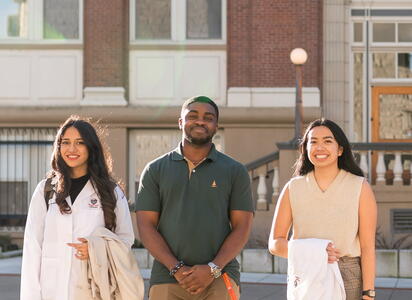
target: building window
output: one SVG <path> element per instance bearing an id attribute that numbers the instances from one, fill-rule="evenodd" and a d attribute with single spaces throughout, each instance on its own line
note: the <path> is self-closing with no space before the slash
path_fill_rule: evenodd
<path id="1" fill-rule="evenodd" d="M 82 15 L 82 0 L 2 0 L 0 3 L 0 39 L 13 41 L 17 40 L 36 41 L 47 40 L 48 42 L 53 41 L 77 41 L 81 39 Z"/>
<path id="2" fill-rule="evenodd" d="M 402 23 L 398 24 L 398 38 L 399 42 L 412 42 L 412 23 Z"/>
<path id="3" fill-rule="evenodd" d="M 395 24 L 391 23 L 374 23 L 373 26 L 373 42 L 395 42 L 396 40 L 395 28 Z"/>
<path id="4" fill-rule="evenodd" d="M 380 53 L 376 52 L 372 54 L 372 63 L 373 75 L 372 73 L 374 79 L 407 79 L 412 78 L 412 52 L 404 53 L 398 53 L 394 52 Z"/>
<path id="5" fill-rule="evenodd" d="M 186 35 L 188 39 L 221 39 L 221 29 L 222 25 L 221 23 L 222 19 L 221 12 L 221 0 L 187 0 L 187 11 L 186 15 L 187 23 L 186 29 L 187 33 Z"/>
<path id="6" fill-rule="evenodd" d="M 373 67 L 373 78 L 395 78 L 396 76 L 396 66 L 395 61 L 396 57 L 395 53 L 373 53 L 372 55 Z"/>
<path id="7" fill-rule="evenodd" d="M 375 123 L 371 122 L 371 115 L 374 110 L 372 103 L 373 91 L 374 87 L 389 85 L 394 86 L 409 86 L 412 81 L 412 9 L 362 9 L 357 7 L 356 9 L 351 9 L 351 43 L 350 47 L 351 53 L 350 57 L 351 63 L 350 93 L 351 109 L 351 140 L 358 142 L 370 142 L 373 135 Z M 402 106 L 403 102 L 410 103 L 405 99 L 391 95 L 391 97 L 384 97 L 380 100 L 389 103 L 386 109 L 406 110 L 402 115 L 402 121 L 405 126 L 410 115 L 407 107 Z M 395 121 L 388 117 L 381 125 L 385 127 L 388 132 L 395 126 L 389 122 Z M 400 119 L 397 115 L 391 115 L 390 117 Z M 391 132 L 385 136 L 394 136 Z"/>
<path id="8" fill-rule="evenodd" d="M 56 131 L 55 129 L 4 128 L 0 128 L 0 227 L 20 226 L 24 225 L 31 196 L 37 185 L 46 175 L 50 168 L 50 160 L 53 146 L 53 142 Z"/>
<path id="9" fill-rule="evenodd" d="M 132 40 L 140 42 L 145 41 L 159 42 L 160 41 L 177 42 L 198 41 L 220 41 L 224 40 L 225 33 L 226 5 L 226 0 L 130 0 L 131 10 L 131 34 Z"/>
<path id="10" fill-rule="evenodd" d="M 372 41 L 374 43 L 412 43 L 412 23 L 408 22 L 402 23 L 386 23 L 374 22 L 372 25 L 372 32 L 373 36 Z M 359 24 L 358 22 L 354 24 Z"/>
<path id="11" fill-rule="evenodd" d="M 362 124 L 364 109 L 363 111 L 364 95 L 364 86 L 363 69 L 364 65 L 363 60 L 363 53 L 353 53 L 353 67 L 354 71 L 353 80 L 353 102 L 354 108 L 353 113 L 354 111 L 353 118 L 353 142 L 359 142 L 363 141 L 363 122 Z"/>
<path id="12" fill-rule="evenodd" d="M 412 78 L 412 52 L 408 53 L 398 53 L 398 78 Z"/>
<path id="13" fill-rule="evenodd" d="M 0 39 L 9 38 L 23 38 L 27 37 L 27 4 L 25 0 L 19 2 L 12 0 L 4 0 L 0 2 Z"/>
<path id="14" fill-rule="evenodd" d="M 136 39 L 171 39 L 171 4 L 170 0 L 136 0 L 136 8 L 135 12 L 136 16 L 136 24 L 135 28 L 136 32 Z"/>
<path id="15" fill-rule="evenodd" d="M 354 23 L 353 26 L 353 42 L 358 43 L 362 43 L 363 41 L 363 23 Z"/>
<path id="16" fill-rule="evenodd" d="M 43 0 L 44 5 L 43 8 L 44 13 L 43 18 L 43 35 L 44 39 L 79 39 L 79 1 L 75 0 Z"/>

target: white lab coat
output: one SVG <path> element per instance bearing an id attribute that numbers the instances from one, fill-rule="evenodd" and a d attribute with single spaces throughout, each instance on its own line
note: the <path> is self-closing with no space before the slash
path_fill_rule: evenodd
<path id="1" fill-rule="evenodd" d="M 288 245 L 288 272 L 287 295 L 287 300 L 345 300 L 346 296 L 343 282 L 337 262 L 331 264 L 327 263 L 328 255 L 326 250 L 329 240 L 319 239 L 311 238 L 313 239 L 298 239 L 290 241 Z"/>
<path id="2" fill-rule="evenodd" d="M 24 238 L 21 283 L 21 293 L 20 300 L 73 300 L 73 292 L 81 265 L 80 260 L 75 257 L 75 249 L 67 245 L 67 243 L 79 243 L 78 238 L 91 235 L 95 228 L 104 226 L 104 217 L 100 201 L 89 179 L 72 206 L 70 196 L 65 199 L 73 211 L 69 214 L 61 214 L 55 200 L 55 196 L 49 200 L 49 209 L 47 210 L 44 197 L 45 179 L 37 186 L 30 203 L 26 224 Z M 116 186 L 115 193 L 117 200 L 117 206 L 115 210 L 116 218 L 116 227 L 115 234 L 130 247 L 134 241 L 134 234 L 127 200 L 120 188 Z"/>

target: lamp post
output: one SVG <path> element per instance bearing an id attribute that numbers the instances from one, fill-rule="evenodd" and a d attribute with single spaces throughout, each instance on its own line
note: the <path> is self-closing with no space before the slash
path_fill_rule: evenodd
<path id="1" fill-rule="evenodd" d="M 305 50 L 301 48 L 296 48 L 291 51 L 290 56 L 291 61 L 295 65 L 296 73 L 296 89 L 295 112 L 295 131 L 294 142 L 298 142 L 302 136 L 303 128 L 303 119 L 302 96 L 302 68 L 303 64 L 307 61 L 307 54 Z"/>

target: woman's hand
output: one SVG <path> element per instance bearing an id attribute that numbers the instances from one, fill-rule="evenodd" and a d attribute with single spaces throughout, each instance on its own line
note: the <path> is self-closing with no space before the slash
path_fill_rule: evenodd
<path id="1" fill-rule="evenodd" d="M 329 243 L 326 249 L 326 250 L 328 254 L 328 263 L 333 263 L 339 261 L 340 253 L 340 251 L 334 247 L 335 246 L 331 243 Z"/>
<path id="2" fill-rule="evenodd" d="M 75 248 L 76 251 L 75 256 L 77 258 L 81 260 L 86 260 L 89 258 L 88 247 L 88 242 L 86 239 L 82 238 L 78 238 L 78 240 L 82 243 L 67 243 L 68 246 Z"/>

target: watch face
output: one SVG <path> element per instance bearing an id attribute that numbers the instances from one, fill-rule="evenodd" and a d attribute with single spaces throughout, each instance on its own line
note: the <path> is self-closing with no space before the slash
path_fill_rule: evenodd
<path id="1" fill-rule="evenodd" d="M 211 269 L 211 273 L 213 277 L 218 278 L 220 275 L 221 277 L 221 270 L 218 266 L 211 262 L 209 263 L 208 264 Z"/>
<path id="2" fill-rule="evenodd" d="M 376 293 L 375 290 L 366 290 L 368 291 L 364 291 L 362 294 L 366 296 L 373 297 L 375 297 Z"/>

